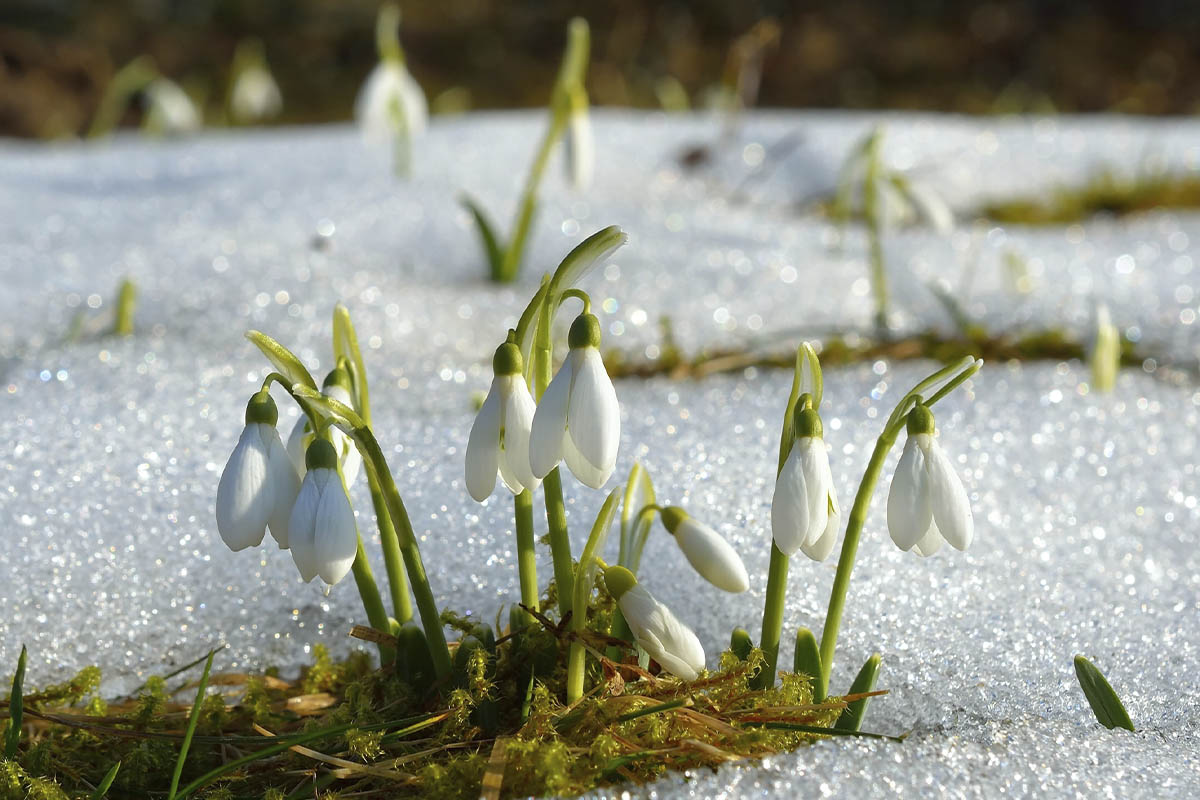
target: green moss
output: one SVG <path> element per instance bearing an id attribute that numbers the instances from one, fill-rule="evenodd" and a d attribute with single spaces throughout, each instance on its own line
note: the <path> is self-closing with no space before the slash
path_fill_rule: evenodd
<path id="1" fill-rule="evenodd" d="M 1122 178 L 1113 169 L 1104 169 L 1078 187 L 1061 187 L 1037 197 L 1019 198 L 986 204 L 981 210 L 981 215 L 1000 222 L 1033 225 L 1058 225 L 1079 222 L 1100 213 L 1123 215 L 1161 208 L 1200 208 L 1200 176 L 1192 174 L 1177 175 L 1159 174 Z"/>

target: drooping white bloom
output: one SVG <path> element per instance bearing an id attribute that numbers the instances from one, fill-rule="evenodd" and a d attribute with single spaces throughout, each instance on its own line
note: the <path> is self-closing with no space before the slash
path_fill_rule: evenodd
<path id="1" fill-rule="evenodd" d="M 339 461 L 347 486 L 353 486 L 361 470 L 362 458 L 352 439 L 334 425 L 329 432 L 331 441 L 339 455 Z M 302 477 L 306 474 L 306 451 L 314 436 L 308 417 L 302 414 L 297 420 L 289 435 L 286 446 L 287 452 L 298 474 Z M 322 394 L 351 408 L 355 408 L 355 403 L 349 387 L 350 380 L 349 375 L 344 369 L 338 367 L 331 371 L 325 378 Z"/>
<path id="2" fill-rule="evenodd" d="M 954 213 L 939 193 L 927 184 L 919 181 L 911 181 L 907 183 L 906 191 L 909 199 L 913 204 L 916 214 L 927 222 L 940 234 L 948 234 L 954 229 Z"/>
<path id="3" fill-rule="evenodd" d="M 799 549 L 814 560 L 824 560 L 833 549 L 840 523 L 840 512 L 819 417 L 813 409 L 802 406 L 796 413 L 796 439 L 778 477 L 772 503 L 772 530 L 774 542 L 781 552 L 790 557 Z"/>
<path id="4" fill-rule="evenodd" d="M 593 131 L 587 109 L 586 99 L 581 109 L 573 108 L 568 117 L 568 128 L 565 140 L 565 152 L 568 175 L 572 188 L 578 191 L 588 188 L 591 184 L 594 172 L 595 160 L 595 151 Z"/>
<path id="5" fill-rule="evenodd" d="M 283 103 L 280 89 L 271 72 L 262 64 L 253 64 L 244 68 L 237 74 L 230 96 L 230 109 L 235 120 L 242 123 L 255 122 L 277 116 L 282 110 Z"/>
<path id="6" fill-rule="evenodd" d="M 368 141 L 389 143 L 398 135 L 415 136 L 423 133 L 427 126 L 428 108 L 424 92 L 400 60 L 384 58 L 371 72 L 358 95 L 355 104 L 355 117 Z"/>
<path id="7" fill-rule="evenodd" d="M 574 321 L 569 332 L 569 355 L 540 400 L 532 424 L 529 446 L 530 467 L 534 477 L 543 478 L 563 459 L 577 479 L 591 488 L 600 489 L 614 472 L 620 437 L 620 415 L 615 390 L 604 366 L 599 350 L 600 328 L 598 319 L 593 314 L 582 314 Z"/>
<path id="8" fill-rule="evenodd" d="M 268 525 L 281 550 L 289 547 L 289 515 L 301 483 L 276 432 L 277 409 L 268 392 L 260 391 L 247 404 L 246 425 L 219 481 L 216 502 L 217 529 L 226 545 L 235 551 L 260 544 Z"/>
<path id="9" fill-rule="evenodd" d="M 337 468 L 337 455 L 332 445 L 324 439 L 316 439 L 309 445 L 306 455 L 308 468 L 291 511 L 289 522 L 292 556 L 303 580 L 308 582 L 318 575 L 329 585 L 337 584 L 351 569 L 357 553 L 358 534 L 353 510 Z"/>
<path id="10" fill-rule="evenodd" d="M 522 373 L 523 364 L 519 347 L 507 341 L 498 348 L 493 359 L 494 377 L 489 391 L 471 429 L 465 456 L 466 484 L 471 497 L 481 503 L 494 491 L 497 473 L 511 492 L 518 494 L 526 489 L 535 490 L 542 482 L 530 472 L 529 459 L 530 432 L 536 407 Z"/>
<path id="11" fill-rule="evenodd" d="M 148 105 L 145 127 L 149 130 L 167 135 L 175 135 L 193 132 L 200 129 L 202 125 L 202 118 L 199 110 L 184 90 L 176 83 L 164 77 L 157 77 L 144 90 Z"/>
<path id="12" fill-rule="evenodd" d="M 740 593 L 746 591 L 749 585 L 747 572 L 742 561 L 730 544 L 713 529 L 690 516 L 683 509 L 676 507 L 667 507 L 660 512 L 664 525 L 673 536 L 690 564 L 698 573 L 716 587 L 732 593 Z"/>
<path id="13" fill-rule="evenodd" d="M 632 573 L 624 567 L 615 566 L 607 568 L 604 574 L 606 587 L 618 605 L 634 636 L 636 643 L 666 670 L 685 680 L 695 680 L 705 665 L 704 649 L 693 631 L 678 620 L 668 608 L 653 597 L 650 592 L 640 585 Z"/>
<path id="14" fill-rule="evenodd" d="M 887 519 L 890 535 L 897 546 L 906 551 L 914 548 L 919 555 L 928 556 L 939 550 L 944 540 L 961 551 L 969 546 L 973 536 L 973 518 L 966 492 L 949 459 L 934 438 L 933 415 L 923 406 L 918 406 L 909 414 L 907 440 L 890 487 L 887 506 Z"/>

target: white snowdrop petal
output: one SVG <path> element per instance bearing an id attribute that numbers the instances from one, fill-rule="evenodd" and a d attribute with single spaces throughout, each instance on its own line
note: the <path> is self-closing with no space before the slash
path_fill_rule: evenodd
<path id="1" fill-rule="evenodd" d="M 599 351 L 593 347 L 584 347 L 573 352 L 576 361 L 567 414 L 567 434 L 580 454 L 597 470 L 611 472 L 615 465 L 620 439 L 620 411 L 614 387 L 606 371 Z"/>
<path id="2" fill-rule="evenodd" d="M 360 91 L 355 104 L 355 116 L 368 140 L 385 141 L 395 134 L 397 121 L 394 116 L 395 108 L 398 103 L 410 136 L 424 132 L 427 123 L 428 109 L 424 93 L 403 65 L 392 62 L 382 61 L 373 69 Z"/>
<path id="3" fill-rule="evenodd" d="M 268 520 L 269 529 L 280 549 L 287 549 L 289 545 L 288 526 L 292 509 L 300 488 L 300 479 L 295 470 L 288 454 L 274 427 L 262 423 L 262 427 L 269 429 L 261 434 L 267 443 L 268 465 L 272 490 L 272 510 Z"/>
<path id="4" fill-rule="evenodd" d="M 548 386 L 537 406 L 531 427 L 529 446 L 530 469 L 533 475 L 540 479 L 545 477 L 562 459 L 567 423 L 567 413 L 572 381 L 571 371 L 573 352 Z"/>
<path id="5" fill-rule="evenodd" d="M 503 418 L 504 432 L 504 441 L 501 456 L 501 469 L 506 468 L 518 483 L 517 493 L 522 489 L 535 490 L 540 484 L 540 480 L 533 475 L 529 465 L 529 441 L 533 418 L 536 412 L 536 406 L 524 380 L 520 375 L 506 376 L 509 384 L 505 397 Z"/>
<path id="6" fill-rule="evenodd" d="M 839 513 L 829 513 L 825 530 L 816 539 L 801 546 L 802 552 L 811 559 L 815 561 L 824 561 L 831 553 L 836 543 L 841 521 Z"/>
<path id="7" fill-rule="evenodd" d="M 932 441 L 927 453 L 926 466 L 930 502 L 933 516 L 942 538 L 958 550 L 964 550 L 970 545 L 973 535 L 973 518 L 967 494 L 950 460 L 936 441 Z"/>
<path id="8" fill-rule="evenodd" d="M 315 524 L 320 499 L 319 474 L 325 470 L 315 470 L 304 477 L 289 520 L 289 550 L 303 581 L 309 582 L 316 576 L 318 571 L 315 547 Z"/>
<path id="9" fill-rule="evenodd" d="M 353 510 L 349 500 L 336 473 L 332 473 L 322 494 L 315 520 L 314 551 L 318 574 L 328 584 L 335 585 L 349 572 L 356 556 L 358 535 Z"/>
<path id="10" fill-rule="evenodd" d="M 353 487 L 361 471 L 362 465 L 362 457 L 352 439 L 338 428 L 333 428 L 332 433 L 332 441 L 339 455 L 339 461 L 347 487 Z"/>
<path id="11" fill-rule="evenodd" d="M 945 540 L 939 531 L 936 523 L 931 523 L 929 530 L 921 540 L 916 543 L 912 549 L 919 555 L 923 557 L 929 557 L 936 553 L 941 547 Z"/>
<path id="12" fill-rule="evenodd" d="M 896 545 L 903 550 L 909 550 L 926 535 L 932 522 L 932 514 L 926 482 L 924 449 L 918 446 L 919 434 L 908 438 L 892 481 L 887 501 L 887 522 L 890 535 Z"/>
<path id="13" fill-rule="evenodd" d="M 244 429 L 219 481 L 216 500 L 216 516 L 219 535 L 227 546 L 235 552 L 261 543 L 272 509 L 273 497 L 267 484 L 269 475 L 268 459 L 269 455 L 255 424 Z"/>
<path id="14" fill-rule="evenodd" d="M 714 530 L 689 516 L 679 526 L 675 533 L 675 539 L 688 561 L 697 572 L 716 587 L 732 593 L 742 593 L 749 587 L 748 575 L 742 561 L 732 546 Z"/>
<path id="15" fill-rule="evenodd" d="M 635 584 L 617 601 L 638 644 L 666 670 L 686 680 L 694 680 L 704 665 L 705 658 L 702 646 L 693 632 L 677 620 L 669 609 L 658 601 L 640 584 Z"/>
<path id="16" fill-rule="evenodd" d="M 824 531 L 828 521 L 828 496 L 832 489 L 832 480 L 828 460 L 828 453 L 823 439 L 814 437 L 804 437 L 797 440 L 793 449 L 798 450 L 801 461 L 801 468 L 806 476 L 805 487 L 807 493 L 806 504 L 809 516 L 805 529 L 807 533 L 801 543 L 815 542 Z"/>
<path id="17" fill-rule="evenodd" d="M 604 470 L 593 464 L 581 454 L 569 435 L 564 436 L 563 445 L 563 459 L 577 480 L 592 489 L 601 489 L 612 475 L 615 465 Z"/>
<path id="18" fill-rule="evenodd" d="M 309 421 L 307 415 L 301 415 L 297 420 L 290 433 L 286 445 L 286 450 L 298 475 L 302 478 L 307 471 L 305 457 L 307 445 L 311 440 L 312 436 L 308 426 Z"/>
<path id="19" fill-rule="evenodd" d="M 499 446 L 499 437 L 501 421 L 501 404 L 495 380 L 473 423 L 469 437 L 465 457 L 466 483 L 469 494 L 476 502 L 482 502 L 493 492 L 497 475 L 500 455 Z"/>
<path id="20" fill-rule="evenodd" d="M 808 479 L 803 470 L 803 459 L 794 445 L 778 477 L 772 502 L 772 533 L 775 544 L 784 555 L 792 556 L 809 537 L 808 526 L 811 516 L 808 506 L 809 492 L 806 484 Z"/>

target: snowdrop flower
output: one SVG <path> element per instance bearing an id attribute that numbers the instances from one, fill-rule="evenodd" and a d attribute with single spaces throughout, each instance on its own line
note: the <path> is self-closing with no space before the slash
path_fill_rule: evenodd
<path id="1" fill-rule="evenodd" d="M 600 323 L 594 315 L 585 312 L 572 323 L 568 338 L 570 353 L 541 398 L 533 420 L 529 445 L 530 466 L 534 476 L 544 478 L 563 458 L 577 479 L 591 488 L 600 489 L 614 472 L 620 436 L 620 414 L 614 387 L 606 372 L 598 347 L 600 343 Z"/>
<path id="2" fill-rule="evenodd" d="M 493 492 L 498 472 L 508 490 L 515 494 L 536 489 L 542 482 L 530 472 L 529 459 L 530 431 L 536 408 L 523 375 L 523 361 L 519 346 L 507 341 L 496 350 L 493 361 L 494 377 L 489 391 L 471 429 L 466 452 L 466 484 L 471 497 L 481 503 Z"/>
<path id="3" fill-rule="evenodd" d="M 685 680 L 695 680 L 705 665 L 705 655 L 701 644 L 695 634 L 678 620 L 667 607 L 655 599 L 637 580 L 633 573 L 624 567 L 614 566 L 604 570 L 605 584 L 609 593 L 617 603 L 634 636 L 636 643 L 667 671 Z"/>
<path id="4" fill-rule="evenodd" d="M 280 548 L 287 549 L 289 545 L 289 515 L 301 483 L 285 451 L 275 427 L 278 416 L 277 407 L 266 390 L 255 393 L 247 405 L 245 416 L 246 425 L 219 481 L 216 500 L 216 514 L 218 531 L 226 545 L 235 552 L 261 543 L 268 525 Z"/>
<path id="5" fill-rule="evenodd" d="M 318 575 L 329 585 L 337 584 L 350 570 L 357 554 L 358 536 L 354 513 L 338 470 L 338 457 L 333 445 L 325 439 L 315 439 L 308 447 L 306 455 L 307 470 L 290 514 L 289 525 L 292 556 L 303 580 L 308 582 Z"/>
<path id="6" fill-rule="evenodd" d="M 246 40 L 239 45 L 234 58 L 234 78 L 229 100 L 230 111 L 235 121 L 242 123 L 254 122 L 276 116 L 282 111 L 282 97 L 280 89 L 266 63 L 261 42 L 254 40 Z"/>
<path id="7" fill-rule="evenodd" d="M 576 87 L 575 91 L 571 92 L 571 108 L 568 118 L 568 128 L 565 140 L 565 152 L 568 177 L 574 190 L 584 190 L 590 186 L 594 174 L 595 152 L 593 132 L 588 112 L 588 104 L 586 95 L 581 87 Z"/>
<path id="8" fill-rule="evenodd" d="M 164 77 L 158 77 L 149 83 L 144 91 L 148 104 L 145 126 L 148 130 L 168 135 L 176 135 L 198 131 L 202 125 L 201 114 L 190 98 L 178 84 Z"/>
<path id="9" fill-rule="evenodd" d="M 906 193 L 913 206 L 917 215 L 929 223 L 937 233 L 945 235 L 951 232 L 954 227 L 954 215 L 949 206 L 941 196 L 928 185 L 919 181 L 909 181 L 906 186 Z"/>
<path id="10" fill-rule="evenodd" d="M 822 561 L 832 552 L 840 525 L 840 509 L 835 492 L 820 418 L 805 395 L 795 414 L 796 438 L 777 480 L 772 506 L 772 529 L 774 541 L 781 552 L 790 556 L 800 549 L 813 560 Z"/>
<path id="11" fill-rule="evenodd" d="M 350 437 L 336 427 L 332 427 L 329 432 L 331 440 L 338 453 L 341 467 L 347 486 L 353 486 L 360 472 L 362 461 L 361 456 Z M 297 420 L 289 435 L 286 448 L 294 467 L 302 478 L 306 472 L 306 450 L 314 438 L 309 419 L 306 415 L 301 415 Z M 349 373 L 343 367 L 337 367 L 328 374 L 323 383 L 322 394 L 352 408 L 356 407 L 352 393 Z"/>
<path id="12" fill-rule="evenodd" d="M 426 98 L 421 88 L 404 66 L 403 62 L 384 60 L 379 63 L 369 75 L 355 102 L 355 116 L 367 140 L 375 142 L 389 142 L 402 130 L 410 137 L 423 133 L 427 125 L 428 111 Z"/>
<path id="13" fill-rule="evenodd" d="M 746 591 L 749 585 L 747 572 L 741 559 L 729 543 L 711 528 L 694 519 L 680 507 L 665 507 L 661 513 L 662 522 L 675 539 L 688 561 L 697 572 L 716 587 L 732 593 L 740 593 Z"/>
<path id="14" fill-rule="evenodd" d="M 919 555 L 928 556 L 937 551 L 945 540 L 958 550 L 966 550 L 973 537 L 973 520 L 966 492 L 950 461 L 934 438 L 934 417 L 927 407 L 918 404 L 908 415 L 907 426 L 908 437 L 889 490 L 887 509 L 888 529 L 895 544 L 903 550 L 915 549 Z"/>

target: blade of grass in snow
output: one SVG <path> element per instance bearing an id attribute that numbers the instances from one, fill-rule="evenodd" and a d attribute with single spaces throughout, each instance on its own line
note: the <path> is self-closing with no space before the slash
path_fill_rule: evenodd
<path id="1" fill-rule="evenodd" d="M 16 759 L 23 721 L 23 682 L 27 658 L 27 650 L 23 644 L 21 651 L 16 672 L 13 679 L 9 702 L 10 710 L 9 728 L 6 735 L 4 755 L 6 759 Z"/>
<path id="2" fill-rule="evenodd" d="M 196 698 L 193 704 L 180 752 L 171 781 L 168 800 L 174 800 L 182 772 L 203 704 L 214 657 L 217 651 L 213 650 L 208 653 L 198 688 Z"/>
<path id="3" fill-rule="evenodd" d="M 117 761 L 110 769 L 91 796 L 91 800 L 102 800 L 106 795 L 108 791 L 115 779 L 121 766 L 121 762 Z"/>

